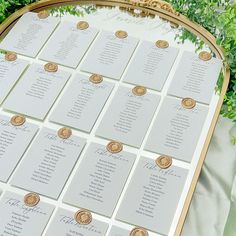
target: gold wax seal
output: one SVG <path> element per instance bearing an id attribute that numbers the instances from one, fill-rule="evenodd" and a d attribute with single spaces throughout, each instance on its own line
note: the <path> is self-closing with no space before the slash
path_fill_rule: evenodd
<path id="1" fill-rule="evenodd" d="M 90 81 L 91 82 L 97 84 L 102 82 L 103 81 L 103 77 L 102 76 L 97 74 L 92 74 L 94 75 L 91 75 L 89 79 Z"/>
<path id="2" fill-rule="evenodd" d="M 130 233 L 130 236 L 148 236 L 149 235 L 147 231 L 145 229 L 138 227 L 134 228 Z"/>
<path id="3" fill-rule="evenodd" d="M 211 60 L 212 56 L 211 53 L 210 53 L 206 51 L 203 51 L 199 53 L 199 58 L 202 60 L 206 61 Z"/>
<path id="4" fill-rule="evenodd" d="M 107 146 L 107 150 L 112 153 L 118 153 L 122 151 L 123 150 L 123 146 L 122 143 L 114 141 L 112 141 L 108 143 Z"/>
<path id="5" fill-rule="evenodd" d="M 124 38 L 128 37 L 128 33 L 125 31 L 120 30 L 115 33 L 116 37 L 123 39 Z"/>
<path id="6" fill-rule="evenodd" d="M 5 60 L 8 61 L 15 61 L 17 58 L 17 54 L 13 52 L 7 52 L 5 55 Z"/>
<path id="7" fill-rule="evenodd" d="M 16 115 L 12 117 L 10 121 L 11 124 L 15 126 L 20 126 L 24 124 L 26 120 L 25 117 L 18 115 Z"/>
<path id="8" fill-rule="evenodd" d="M 163 155 L 159 157 L 158 157 L 155 162 L 156 162 L 156 163 L 161 169 L 165 169 L 169 168 L 172 164 L 172 158 L 168 156 Z"/>
<path id="9" fill-rule="evenodd" d="M 48 62 L 50 63 L 48 63 L 44 65 L 44 69 L 48 72 L 57 72 L 58 68 L 58 65 L 54 63 Z"/>
<path id="10" fill-rule="evenodd" d="M 182 106 L 187 109 L 191 109 L 195 107 L 196 105 L 196 101 L 194 99 L 190 98 L 183 98 L 182 101 Z"/>
<path id="11" fill-rule="evenodd" d="M 40 201 L 40 196 L 38 194 L 34 193 L 30 193 L 26 195 L 25 194 L 24 201 L 25 205 L 29 207 L 33 207 L 37 205 Z"/>
<path id="12" fill-rule="evenodd" d="M 45 19 L 49 16 L 49 12 L 46 10 L 42 10 L 44 11 L 40 11 L 38 14 L 38 17 L 41 19 Z"/>
<path id="13" fill-rule="evenodd" d="M 77 28 L 77 29 L 84 30 L 88 28 L 89 26 L 88 22 L 84 21 L 80 21 L 79 23 L 78 21 Z"/>
<path id="14" fill-rule="evenodd" d="M 132 90 L 133 94 L 137 96 L 142 96 L 146 94 L 147 90 L 145 87 L 141 86 L 135 86 Z"/>
<path id="15" fill-rule="evenodd" d="M 162 49 L 167 48 L 169 47 L 169 43 L 167 41 L 163 40 L 159 40 L 156 42 L 156 46 L 159 48 L 164 48 Z"/>
<path id="16" fill-rule="evenodd" d="M 60 129 L 59 128 L 58 135 L 59 137 L 63 139 L 68 139 L 72 134 L 72 130 L 70 128 L 64 127 Z"/>
<path id="17" fill-rule="evenodd" d="M 92 221 L 92 215 L 89 211 L 85 210 L 78 210 L 80 211 L 76 212 L 75 217 L 76 222 L 82 225 L 87 225 L 91 223 Z"/>

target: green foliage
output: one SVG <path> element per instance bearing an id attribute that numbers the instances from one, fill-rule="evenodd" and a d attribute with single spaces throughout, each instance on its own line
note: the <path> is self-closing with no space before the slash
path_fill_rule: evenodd
<path id="1" fill-rule="evenodd" d="M 215 36 L 217 40 L 217 44 L 221 46 L 225 50 L 225 55 L 230 66 L 231 74 L 230 79 L 230 83 L 224 100 L 224 104 L 222 108 L 221 113 L 224 117 L 227 117 L 236 123 L 236 4 L 232 5 L 229 0 L 168 0 L 173 6 L 177 11 L 186 16 L 191 20 L 199 24 L 205 28 Z M 180 35 L 177 36 L 183 42 L 187 39 L 192 41 L 199 49 L 203 46 L 203 42 L 186 30 L 183 29 Z M 222 83 L 222 74 L 218 82 L 218 89 L 220 90 Z"/>
<path id="2" fill-rule="evenodd" d="M 6 51 L 1 49 L 0 50 L 0 54 L 6 54 Z"/>
<path id="3" fill-rule="evenodd" d="M 71 15 L 80 17 L 85 15 L 86 14 L 90 14 L 95 11 L 96 11 L 96 7 L 94 5 L 78 6 L 80 7 L 76 6 L 68 5 L 70 6 L 63 6 L 56 8 L 51 9 L 51 14 L 55 16 L 59 16 L 60 17 L 66 14 L 70 14 Z"/>
<path id="4" fill-rule="evenodd" d="M 36 2 L 36 0 L 0 0 L 0 23 L 2 22 L 9 16 L 17 10 L 25 6 L 26 5 L 30 4 L 34 2 Z"/>
<path id="5" fill-rule="evenodd" d="M 232 144 L 235 145 L 236 145 L 236 136 L 233 136 L 231 139 Z"/>

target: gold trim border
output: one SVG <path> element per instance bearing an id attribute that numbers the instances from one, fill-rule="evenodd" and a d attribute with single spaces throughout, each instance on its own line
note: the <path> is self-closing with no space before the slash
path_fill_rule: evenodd
<path id="1" fill-rule="evenodd" d="M 140 0 L 132 0 L 134 1 L 126 0 L 66 0 L 42 0 L 44 1 L 37 2 L 27 6 L 19 10 L 6 19 L 0 26 L 0 36 L 4 35 L 11 27 L 21 16 L 27 12 L 32 11 L 38 12 L 42 10 L 58 6 L 64 5 L 91 4 L 95 4 L 99 6 L 108 6 L 112 7 L 117 6 L 132 9 L 137 9 L 142 10 L 151 14 L 157 15 L 164 19 L 172 22 L 182 26 L 203 40 L 219 58 L 225 61 L 224 53 L 223 49 L 216 44 L 216 40 L 214 36 L 204 28 L 196 23 L 192 22 L 187 18 L 179 13 L 173 12 L 147 4 L 146 5 L 134 4 L 134 2 L 138 2 Z M 192 180 L 191 185 L 189 190 L 175 231 L 174 236 L 180 236 L 182 231 L 183 227 L 188 211 L 198 180 L 208 149 L 220 112 L 222 106 L 229 82 L 230 76 L 230 70 L 229 66 L 225 65 L 223 69 L 224 80 L 221 93 L 206 139 Z"/>

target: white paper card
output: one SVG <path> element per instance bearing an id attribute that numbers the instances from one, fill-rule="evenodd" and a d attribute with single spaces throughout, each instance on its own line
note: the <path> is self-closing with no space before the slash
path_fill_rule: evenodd
<path id="1" fill-rule="evenodd" d="M 74 166 L 85 144 L 85 140 L 73 135 L 67 139 L 63 139 L 58 136 L 56 130 L 49 129 L 47 128 L 43 128 L 38 135 L 33 143 L 15 174 L 11 182 L 12 185 L 16 186 L 56 199 L 58 198 Z"/>
<path id="2" fill-rule="evenodd" d="M 20 77 L 23 72 L 27 66 L 28 64 L 28 62 L 24 60 L 18 58 L 17 60 L 13 61 L 9 61 L 5 60 L 5 56 L 4 54 L 0 54 L 0 105 L 6 97 L 17 81 Z"/>
<path id="3" fill-rule="evenodd" d="M 130 231 L 127 230 L 116 226 L 112 226 L 112 227 L 108 235 L 109 236 L 130 236 Z"/>
<path id="4" fill-rule="evenodd" d="M 35 118 L 42 120 L 45 118 L 50 109 L 53 104 L 69 78 L 70 73 L 59 69 L 57 72 L 48 72 L 44 70 L 44 66 L 39 64 L 33 63 L 25 73 L 17 85 L 5 101 L 3 105 L 4 109 L 5 109 L 19 113 Z"/>
<path id="5" fill-rule="evenodd" d="M 204 61 L 200 59 L 198 55 L 191 52 L 184 52 L 183 54 L 177 70 L 175 73 L 173 80 L 169 89 L 168 93 L 180 97 L 190 97 L 200 102 L 208 104 L 210 103 L 212 96 L 215 90 L 217 80 L 218 80 L 222 66 L 222 62 L 218 59 L 213 57 L 210 61 Z"/>
<path id="6" fill-rule="evenodd" d="M 105 236 L 108 226 L 108 224 L 98 220 L 94 219 L 92 221 L 89 225 L 82 225 L 77 223 L 74 218 L 75 212 L 70 211 L 65 209 L 59 208 L 51 224 L 46 232 L 45 236 Z"/>
<path id="7" fill-rule="evenodd" d="M 186 180 L 187 170 L 174 166 L 167 169 L 161 169 L 155 164 L 155 160 L 143 157 L 141 157 L 130 184 L 124 197 L 116 217 L 118 219 L 156 232 L 161 234 L 168 235 L 182 191 Z"/>
<path id="8" fill-rule="evenodd" d="M 6 182 L 9 178 L 14 169 L 33 138 L 39 128 L 35 125 L 27 122 L 20 126 L 13 126 L 10 122 L 10 117 L 6 116 L 0 115 L 0 181 Z"/>
<path id="9" fill-rule="evenodd" d="M 0 44 L 0 48 L 8 51 L 12 51 L 17 53 L 31 57 L 36 57 L 38 53 L 47 40 L 50 36 L 56 27 L 60 20 L 59 18 L 54 17 L 50 16 L 45 19 L 39 19 L 37 13 L 29 12 L 24 14 L 15 25 Z"/>
<path id="10" fill-rule="evenodd" d="M 70 22 L 62 22 L 45 47 L 39 57 L 44 60 L 58 63 L 69 67 L 76 68 L 87 50 L 97 34 L 98 30 L 94 28 L 90 27 L 84 30 L 77 29 L 76 23 Z"/>
<path id="11" fill-rule="evenodd" d="M 159 96 L 148 91 L 145 95 L 141 96 L 137 96 L 132 93 L 132 88 L 120 87 L 117 92 L 114 98 L 102 120 L 96 132 L 96 135 L 107 138 L 107 139 L 116 140 L 129 145 L 137 147 L 140 147 L 142 143 L 155 111 L 158 105 L 160 100 Z"/>
<path id="12" fill-rule="evenodd" d="M 145 41 L 140 44 L 137 50 L 137 52 L 134 57 L 128 68 L 127 72 L 124 77 L 123 81 L 130 83 L 144 86 L 156 90 L 161 91 L 165 82 L 174 63 L 179 51 L 177 48 L 170 47 L 165 49 L 159 48 L 153 42 Z"/>
<path id="13" fill-rule="evenodd" d="M 72 82 L 60 101 L 49 120 L 72 127 L 83 131 L 90 132 L 94 125 L 108 98 L 112 90 L 114 85 L 111 83 L 104 81 L 98 84 L 95 84 L 89 81 L 89 76 L 78 74 L 73 78 Z"/>
<path id="14" fill-rule="evenodd" d="M 70 204 L 93 211 L 106 216 L 111 217 L 114 210 L 124 186 L 132 167 L 135 160 L 135 155 L 124 151 L 116 154 L 113 154 L 108 151 L 105 146 L 96 143 L 92 143 L 86 153 L 80 165 L 76 175 L 73 180 L 65 196 L 64 201 Z"/>
<path id="15" fill-rule="evenodd" d="M 0 235 L 3 236 L 29 236 L 27 235 L 41 236 L 43 232 L 44 228 L 45 228 L 54 209 L 54 206 L 44 202 L 40 201 L 38 205 L 34 207 L 29 207 L 24 204 L 24 196 L 11 192 L 6 192 L 2 197 L 0 203 Z"/>
<path id="16" fill-rule="evenodd" d="M 186 109 L 182 107 L 181 100 L 176 98 L 166 97 L 163 103 L 159 112 L 147 141 L 145 148 L 147 150 L 161 154 L 165 154 L 184 161 L 191 162 L 197 144 L 208 112 L 208 107 L 198 104 L 192 109 Z"/>
<path id="17" fill-rule="evenodd" d="M 138 42 L 136 38 L 129 36 L 123 39 L 116 37 L 114 32 L 102 31 L 98 36 L 93 46 L 89 52 L 83 63 L 82 62 L 81 70 L 102 75 L 108 77 L 115 79 L 120 79 L 134 51 Z"/>

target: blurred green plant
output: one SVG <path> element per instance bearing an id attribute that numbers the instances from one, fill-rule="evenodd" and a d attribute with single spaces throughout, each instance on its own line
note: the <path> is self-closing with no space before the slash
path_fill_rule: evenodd
<path id="1" fill-rule="evenodd" d="M 17 10 L 25 6 L 26 5 L 30 4 L 34 2 L 36 2 L 36 0 L 0 0 L 0 23 L 2 22 L 9 16 Z"/>
<path id="2" fill-rule="evenodd" d="M 68 5 L 70 6 L 63 6 L 51 9 L 50 13 L 55 16 L 60 17 L 66 14 L 70 14 L 71 15 L 80 17 L 85 15 L 86 14 L 90 14 L 96 11 L 96 7 L 94 5 L 78 6 L 80 7 L 76 6 Z"/>
<path id="3" fill-rule="evenodd" d="M 234 122 L 236 122 L 236 4 L 231 4 L 230 0 L 168 0 L 177 11 L 186 16 L 191 20 L 199 24 L 205 28 L 215 36 L 217 40 L 217 44 L 221 46 L 224 49 L 228 64 L 230 65 L 230 70 L 231 74 L 230 79 L 230 83 L 226 95 L 224 99 L 224 104 L 222 108 L 221 113 L 224 117 L 228 117 L 230 119 Z M 183 43 L 187 39 L 191 41 L 200 49 L 204 45 L 202 41 L 184 28 L 178 36 Z M 218 82 L 218 89 L 220 89 L 222 84 L 222 77 Z"/>
<path id="4" fill-rule="evenodd" d="M 236 145 L 236 136 L 233 136 L 231 139 L 232 144 L 235 145 Z"/>

